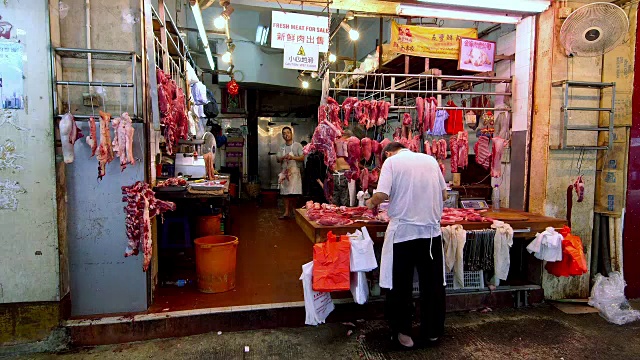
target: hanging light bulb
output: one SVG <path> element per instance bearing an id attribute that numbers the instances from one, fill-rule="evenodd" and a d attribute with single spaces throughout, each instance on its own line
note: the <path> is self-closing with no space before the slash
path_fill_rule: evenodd
<path id="1" fill-rule="evenodd" d="M 348 24 L 344 21 L 340 23 L 340 25 L 344 30 L 348 32 L 349 36 L 352 41 L 355 41 L 359 39 L 360 35 L 358 31 L 354 29 Z"/>
<path id="2" fill-rule="evenodd" d="M 214 20 L 214 25 L 216 29 L 223 30 L 225 27 L 227 23 L 227 19 L 225 19 L 222 15 L 217 17 Z"/>
<path id="3" fill-rule="evenodd" d="M 329 53 L 329 57 L 328 58 L 330 63 L 334 63 L 337 59 L 336 55 L 332 53 Z"/>
<path id="4" fill-rule="evenodd" d="M 309 86 L 309 82 L 305 80 L 303 81 L 302 82 L 302 88 L 307 89 Z"/>
<path id="5" fill-rule="evenodd" d="M 222 13 L 218 17 L 214 19 L 214 25 L 217 29 L 221 30 L 225 29 L 230 18 L 232 13 L 234 12 L 234 8 L 227 2 Z"/>
<path id="6" fill-rule="evenodd" d="M 312 78 L 314 79 L 318 77 L 318 73 L 316 72 L 312 72 L 311 75 Z"/>
<path id="7" fill-rule="evenodd" d="M 222 61 L 226 63 L 229 63 L 231 60 L 231 56 L 232 56 L 231 52 L 227 51 L 222 56 Z"/>

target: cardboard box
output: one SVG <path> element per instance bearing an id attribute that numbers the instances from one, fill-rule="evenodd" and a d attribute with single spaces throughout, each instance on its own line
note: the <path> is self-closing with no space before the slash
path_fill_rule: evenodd
<path id="1" fill-rule="evenodd" d="M 597 152 L 597 169 L 602 171 L 609 170 L 624 170 L 626 162 L 628 157 L 627 144 L 615 142 L 612 150 L 603 150 Z"/>
<path id="2" fill-rule="evenodd" d="M 625 189 L 626 180 L 624 174 L 624 169 L 612 170 L 596 171 L 595 203 L 594 212 L 606 214 L 613 216 L 620 216 L 624 205 Z"/>

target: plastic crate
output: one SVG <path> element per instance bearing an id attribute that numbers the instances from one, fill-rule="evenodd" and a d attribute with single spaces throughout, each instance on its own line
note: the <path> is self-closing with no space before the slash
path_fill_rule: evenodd
<path id="1" fill-rule="evenodd" d="M 477 271 L 464 271 L 464 287 L 461 289 L 481 289 L 485 287 L 484 282 L 484 275 L 482 270 Z M 449 290 L 453 290 L 453 273 L 448 271 L 445 275 L 446 284 L 445 289 Z M 417 294 L 420 291 L 419 286 L 417 271 L 414 272 L 413 292 Z"/>

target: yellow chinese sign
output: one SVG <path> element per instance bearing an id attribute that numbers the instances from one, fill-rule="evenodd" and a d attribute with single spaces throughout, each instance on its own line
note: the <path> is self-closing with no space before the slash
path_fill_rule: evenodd
<path id="1" fill-rule="evenodd" d="M 394 20 L 391 27 L 391 48 L 398 53 L 433 58 L 451 59 L 458 60 L 460 45 L 460 38 L 477 38 L 477 30 L 472 28 L 449 28 L 425 27 L 410 25 L 403 25 L 397 24 Z"/>

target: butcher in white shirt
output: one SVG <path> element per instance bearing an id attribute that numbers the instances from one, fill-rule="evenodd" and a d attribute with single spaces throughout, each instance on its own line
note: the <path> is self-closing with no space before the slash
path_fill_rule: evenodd
<path id="1" fill-rule="evenodd" d="M 418 271 L 420 291 L 421 336 L 425 343 L 434 343 L 444 334 L 445 304 L 444 255 L 440 227 L 440 223 L 446 191 L 446 184 L 436 159 L 429 155 L 411 152 L 398 142 L 392 142 L 383 149 L 384 160 L 379 179 L 376 193 L 366 203 L 369 208 L 374 208 L 389 199 L 388 214 L 391 220 L 388 226 L 383 247 L 380 272 L 380 286 L 389 289 L 387 296 L 387 316 L 394 340 L 399 347 L 410 348 L 415 345 L 411 336 L 412 296 L 414 269 Z"/>

